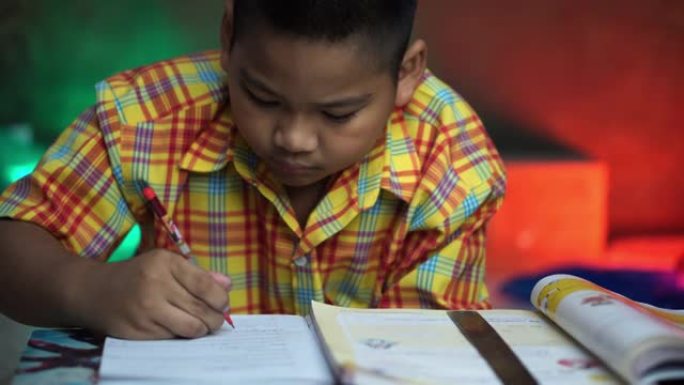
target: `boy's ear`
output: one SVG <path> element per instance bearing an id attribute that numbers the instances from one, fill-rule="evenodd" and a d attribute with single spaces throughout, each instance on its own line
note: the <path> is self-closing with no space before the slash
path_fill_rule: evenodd
<path id="1" fill-rule="evenodd" d="M 401 107 L 407 104 L 411 99 L 420 82 L 426 67 L 427 59 L 427 45 L 422 39 L 418 39 L 411 44 L 406 51 L 399 69 L 396 95 L 395 100 L 395 106 Z"/>
<path id="2" fill-rule="evenodd" d="M 221 56 L 220 60 L 222 68 L 227 72 L 230 47 L 232 38 L 234 22 L 233 16 L 234 0 L 225 0 L 225 11 L 223 15 L 220 34 L 221 48 Z"/>

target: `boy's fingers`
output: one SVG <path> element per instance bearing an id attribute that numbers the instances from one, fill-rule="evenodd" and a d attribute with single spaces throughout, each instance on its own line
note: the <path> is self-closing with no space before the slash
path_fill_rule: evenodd
<path id="1" fill-rule="evenodd" d="M 163 321 L 162 325 L 170 331 L 175 336 L 187 338 L 197 338 L 208 334 L 210 330 L 208 328 L 201 320 L 182 309 L 175 306 L 169 306 Z"/>
<path id="2" fill-rule="evenodd" d="M 176 337 L 176 335 L 163 325 L 159 323 L 155 323 L 144 339 L 170 339 Z"/>
<path id="3" fill-rule="evenodd" d="M 171 304 L 198 319 L 204 324 L 208 331 L 214 331 L 220 328 L 223 323 L 223 316 L 221 312 L 210 307 L 204 302 L 198 299 L 191 294 L 184 290 L 179 288 L 178 293 L 175 294 L 170 301 Z"/>
<path id="4" fill-rule="evenodd" d="M 183 263 L 177 263 L 172 271 L 175 279 L 180 283 L 182 287 L 199 300 L 205 303 L 211 308 L 218 312 L 222 312 L 224 308 L 228 305 L 228 297 L 225 289 L 220 284 L 215 281 L 209 273 L 184 261 L 180 261 Z"/>
<path id="5" fill-rule="evenodd" d="M 144 322 L 144 324 L 129 324 L 123 327 L 119 326 L 112 329 L 108 334 L 113 337 L 125 339 L 136 340 L 165 339 L 175 338 L 175 336 L 169 329 L 157 322 L 150 320 L 148 322 Z"/>
<path id="6" fill-rule="evenodd" d="M 216 283 L 217 283 L 223 287 L 226 291 L 230 291 L 232 287 L 232 283 L 231 278 L 223 274 L 216 272 L 209 272 L 209 273 Z"/>

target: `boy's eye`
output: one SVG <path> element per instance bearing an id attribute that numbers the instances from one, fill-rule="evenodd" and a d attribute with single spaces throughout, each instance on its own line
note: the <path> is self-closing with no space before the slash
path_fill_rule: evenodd
<path id="1" fill-rule="evenodd" d="M 349 113 L 339 114 L 323 111 L 323 115 L 329 120 L 335 123 L 343 123 L 348 121 L 356 115 L 358 111 L 354 111 Z"/>
<path id="2" fill-rule="evenodd" d="M 259 106 L 267 108 L 271 108 L 276 107 L 280 105 L 279 101 L 275 100 L 265 99 L 259 97 L 246 88 L 245 87 L 245 92 L 248 96 L 250 100 Z"/>

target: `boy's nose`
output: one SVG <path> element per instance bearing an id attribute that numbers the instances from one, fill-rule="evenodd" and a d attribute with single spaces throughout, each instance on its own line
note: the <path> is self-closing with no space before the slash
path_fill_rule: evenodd
<path id="1" fill-rule="evenodd" d="M 306 121 L 305 118 L 292 118 L 281 121 L 275 132 L 274 139 L 276 145 L 281 148 L 291 153 L 311 152 L 315 150 L 318 144 L 317 130 L 314 124 Z"/>

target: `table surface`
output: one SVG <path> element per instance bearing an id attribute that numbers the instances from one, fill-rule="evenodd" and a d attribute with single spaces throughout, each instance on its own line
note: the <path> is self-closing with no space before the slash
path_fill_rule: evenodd
<path id="1" fill-rule="evenodd" d="M 104 341 L 104 336 L 95 335 L 91 332 L 81 329 L 39 329 L 33 331 L 22 354 L 19 365 L 11 385 L 36 385 L 41 384 L 61 385 L 90 385 L 97 383 L 97 373 L 100 363 Z"/>

